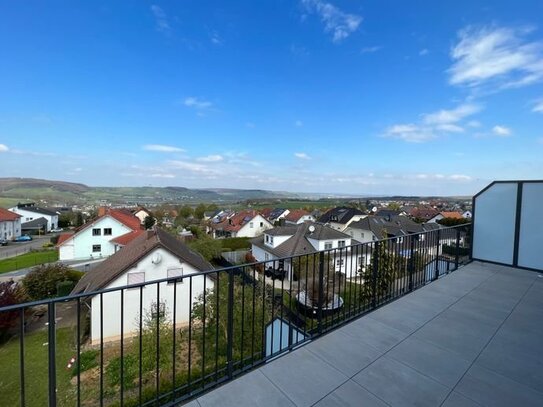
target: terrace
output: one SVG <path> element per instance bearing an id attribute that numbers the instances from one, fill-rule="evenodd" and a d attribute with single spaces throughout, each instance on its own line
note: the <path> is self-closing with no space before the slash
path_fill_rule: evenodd
<path id="1" fill-rule="evenodd" d="M 0 312 L 18 321 L 11 340 L 0 348 L 4 367 L 0 367 L 0 389 L 5 405 L 38 406 L 108 405 L 172 406 L 187 403 L 190 407 L 275 405 L 476 406 L 543 405 L 543 357 L 538 349 L 543 333 L 543 258 L 541 251 L 543 220 L 537 207 L 543 199 L 543 182 L 510 182 L 493 184 L 475 197 L 473 225 L 435 230 L 414 235 L 400 243 L 391 239 L 291 257 L 294 279 L 272 280 L 263 270 L 278 267 L 279 260 L 234 267 L 49 300 L 0 308 Z M 336 272 L 335 264 L 354 252 L 350 259 L 364 258 L 368 262 L 350 277 Z M 194 299 L 193 290 L 205 274 L 215 282 L 205 295 Z M 139 329 L 127 333 L 126 315 L 139 308 Z M 105 304 L 109 297 L 117 298 L 119 306 L 107 310 L 87 308 L 93 301 Z M 174 287 L 173 301 L 158 311 L 167 287 Z M 104 339 L 103 326 L 107 322 L 110 329 L 121 329 L 115 340 Z M 85 321 L 93 316 L 100 323 L 89 328 Z M 146 310 L 145 303 L 154 297 L 154 309 Z M 90 344 L 89 329 L 98 329 L 91 335 L 99 340 Z M 179 305 L 189 321 L 180 321 Z M 31 322 L 39 309 L 42 322 Z M 166 311 L 173 308 L 173 319 Z"/>

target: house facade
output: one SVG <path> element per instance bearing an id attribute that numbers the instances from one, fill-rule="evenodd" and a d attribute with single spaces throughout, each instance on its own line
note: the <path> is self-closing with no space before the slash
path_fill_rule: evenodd
<path id="1" fill-rule="evenodd" d="M 147 209 L 142 207 L 138 207 L 133 213 L 139 220 L 140 218 L 140 223 L 143 225 L 145 221 L 145 220 L 148 216 L 152 216 L 152 215 Z"/>
<path id="2" fill-rule="evenodd" d="M 301 224 L 305 222 L 315 222 L 316 220 L 315 216 L 314 216 L 310 213 L 302 209 L 293 209 L 285 218 L 285 224 L 295 225 L 297 224 Z"/>
<path id="3" fill-rule="evenodd" d="M 308 222 L 298 225 L 277 227 L 266 231 L 263 235 L 252 240 L 252 254 L 258 262 L 269 262 L 264 267 L 284 270 L 287 279 L 292 280 L 294 272 L 299 276 L 303 275 L 304 270 L 297 270 L 297 265 L 293 263 L 291 258 L 283 259 L 292 256 L 298 256 L 326 250 L 328 255 L 329 269 L 343 273 L 348 278 L 356 277 L 359 269 L 369 264 L 370 258 L 369 252 L 363 252 L 359 246 L 349 247 L 360 243 L 346 234 L 323 225 Z"/>
<path id="4" fill-rule="evenodd" d="M 9 211 L 13 212 L 20 215 L 22 224 L 30 222 L 43 217 L 47 220 L 46 232 L 50 232 L 52 229 L 56 229 L 58 226 L 58 214 L 55 212 L 44 208 L 38 207 L 33 203 L 26 203 L 24 204 L 19 204 L 16 206 L 9 209 Z"/>
<path id="5" fill-rule="evenodd" d="M 73 234 L 64 234 L 60 236 L 57 246 L 59 249 L 59 260 L 77 260 L 96 259 L 108 257 L 112 255 L 121 247 L 125 245 L 138 236 L 141 232 L 141 228 L 139 218 L 114 209 L 112 209 L 107 212 L 93 221 L 87 223 L 81 227 Z"/>
<path id="6" fill-rule="evenodd" d="M 212 270 L 212 266 L 198 254 L 192 251 L 184 244 L 166 232 L 156 227 L 152 230 L 146 231 L 98 266 L 86 273 L 73 290 L 72 294 L 98 291 L 96 290 L 116 288 L 164 279 L 172 279 L 167 281 L 122 290 L 108 292 L 90 299 L 91 317 L 90 331 L 91 344 L 99 344 L 102 338 L 104 342 L 119 340 L 123 336 L 131 337 L 139 332 L 140 300 L 141 295 L 142 318 L 145 326 L 145 320 L 158 313 L 168 321 L 178 327 L 187 326 L 193 304 L 204 291 L 214 287 L 215 275 L 201 275 L 202 271 Z M 101 332 L 101 319 L 104 327 Z M 175 322 L 173 319 L 175 306 Z"/>
<path id="7" fill-rule="evenodd" d="M 458 212 L 439 212 L 439 213 L 430 219 L 429 219 L 427 223 L 437 223 L 438 221 L 446 218 L 451 219 L 464 219 L 464 215 Z"/>
<path id="8" fill-rule="evenodd" d="M 21 215 L 15 213 L 3 208 L 0 208 L 0 239 L 13 240 L 21 235 Z"/>

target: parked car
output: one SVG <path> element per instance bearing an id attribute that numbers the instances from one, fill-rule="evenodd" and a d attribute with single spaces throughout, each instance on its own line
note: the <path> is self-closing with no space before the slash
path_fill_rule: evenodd
<path id="1" fill-rule="evenodd" d="M 15 242 L 22 242 L 31 241 L 32 239 L 32 237 L 28 235 L 21 235 L 15 239 Z"/>
<path id="2" fill-rule="evenodd" d="M 8 244 L 8 240 L 6 239 L 0 238 L 0 246 L 7 246 Z"/>
<path id="3" fill-rule="evenodd" d="M 63 228 L 54 228 L 56 229 L 51 229 L 51 233 L 58 233 L 63 231 Z"/>

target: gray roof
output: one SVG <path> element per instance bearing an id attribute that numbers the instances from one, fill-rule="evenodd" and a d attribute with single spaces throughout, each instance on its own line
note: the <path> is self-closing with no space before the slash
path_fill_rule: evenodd
<path id="1" fill-rule="evenodd" d="M 276 236 L 285 235 L 285 231 L 289 229 L 291 237 L 277 247 L 273 248 L 264 243 L 264 235 L 251 240 L 251 242 L 257 246 L 278 257 L 286 257 L 316 252 L 316 250 L 307 238 L 318 240 L 351 239 L 351 244 L 358 244 L 359 242 L 354 240 L 348 235 L 323 225 L 308 222 L 297 226 L 279 227 L 266 231 L 265 234 Z M 308 229 L 312 226 L 316 229 L 312 232 Z M 280 229 L 281 233 L 275 233 L 275 229 Z"/>
<path id="2" fill-rule="evenodd" d="M 152 230 L 147 231 L 135 239 L 112 256 L 108 258 L 95 268 L 87 272 L 73 289 L 72 294 L 95 291 L 105 287 L 114 280 L 132 267 L 139 261 L 156 248 L 161 247 L 167 250 L 175 256 L 184 261 L 190 264 L 199 271 L 204 271 L 213 269 L 212 265 L 208 262 L 199 254 L 193 251 L 186 245 L 170 234 L 156 227 Z M 209 277 L 215 276 L 212 272 Z"/>
<path id="3" fill-rule="evenodd" d="M 354 216 L 359 215 L 365 215 L 361 210 L 355 208 L 345 207 L 336 207 L 326 212 L 326 213 L 319 217 L 318 222 L 321 223 L 336 222 L 334 223 L 344 224 L 348 223 Z"/>
<path id="4" fill-rule="evenodd" d="M 17 208 L 23 210 L 24 210 L 49 216 L 56 216 L 59 215 L 55 212 L 51 210 L 39 207 L 33 206 L 19 206 L 18 204 Z"/>
<path id="5" fill-rule="evenodd" d="M 46 218 L 42 217 L 41 217 L 28 222 L 26 222 L 21 224 L 21 229 L 38 229 L 47 226 L 48 222 Z"/>

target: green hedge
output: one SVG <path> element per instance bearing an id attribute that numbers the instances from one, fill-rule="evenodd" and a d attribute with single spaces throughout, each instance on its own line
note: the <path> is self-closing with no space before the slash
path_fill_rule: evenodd
<path id="1" fill-rule="evenodd" d="M 457 251 L 457 250 L 456 246 L 450 245 L 442 245 L 442 251 L 444 254 L 455 255 L 456 255 Z M 469 255 L 470 251 L 470 249 L 466 247 L 459 247 L 458 249 L 458 253 L 460 256 L 464 256 Z"/>
<path id="2" fill-rule="evenodd" d="M 223 251 L 227 251 L 224 249 L 228 249 L 228 251 L 235 251 L 243 249 L 250 249 L 251 247 L 250 238 L 242 237 L 238 238 L 230 238 L 220 239 L 219 241 L 221 242 Z"/>

